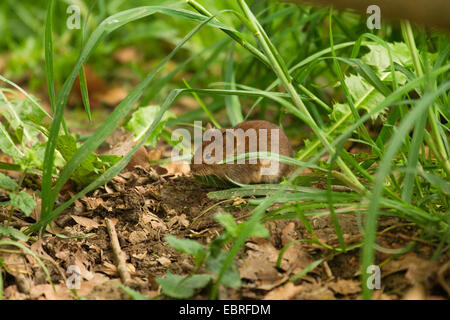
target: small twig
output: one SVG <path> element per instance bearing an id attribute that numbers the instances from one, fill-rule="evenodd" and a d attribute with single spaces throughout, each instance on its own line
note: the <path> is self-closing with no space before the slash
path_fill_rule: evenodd
<path id="1" fill-rule="evenodd" d="M 322 263 L 322 264 L 327 275 L 329 279 L 330 280 L 332 280 L 336 277 L 334 277 L 332 272 L 329 266 L 327 261 L 325 259 Z"/>
<path id="2" fill-rule="evenodd" d="M 114 257 L 116 261 L 117 269 L 121 279 L 122 283 L 125 285 L 131 281 L 131 277 L 125 263 L 125 253 L 121 250 L 115 227 L 111 220 L 105 217 L 105 222 L 110 239 Z"/>

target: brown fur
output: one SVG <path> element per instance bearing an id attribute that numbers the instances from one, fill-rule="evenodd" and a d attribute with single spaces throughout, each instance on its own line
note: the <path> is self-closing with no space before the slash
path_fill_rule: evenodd
<path id="1" fill-rule="evenodd" d="M 261 175 L 261 169 L 265 167 L 270 167 L 270 162 L 275 160 L 270 160 L 258 159 L 256 164 L 250 164 L 247 158 L 243 164 L 232 163 L 226 164 L 219 164 L 217 160 L 211 164 L 205 163 L 205 148 L 214 142 L 214 138 L 212 141 L 204 141 L 202 145 L 202 149 L 198 148 L 195 152 L 197 156 L 203 150 L 202 164 L 191 164 L 191 170 L 193 174 L 203 176 L 214 175 L 224 179 L 228 177 L 237 182 L 245 184 L 260 183 L 276 183 L 280 181 L 283 176 L 288 176 L 292 167 L 283 163 L 279 163 L 278 171 L 270 175 Z M 269 122 L 261 120 L 245 121 L 231 129 L 241 129 L 245 132 L 249 129 L 255 129 L 257 140 L 257 151 L 268 151 L 272 150 L 271 139 L 271 129 L 279 129 L 279 138 L 277 142 L 280 155 L 291 157 L 294 155 L 288 139 L 284 132 L 277 126 Z M 260 133 L 260 129 L 267 129 L 267 150 L 260 149 L 259 141 Z M 225 160 L 226 148 L 226 129 L 220 129 L 223 137 L 223 157 Z M 250 152 L 250 139 L 246 135 L 245 142 L 245 153 Z M 238 154 L 237 144 L 238 142 L 236 137 L 234 137 L 234 155 Z M 215 156 L 214 148 L 211 155 Z"/>

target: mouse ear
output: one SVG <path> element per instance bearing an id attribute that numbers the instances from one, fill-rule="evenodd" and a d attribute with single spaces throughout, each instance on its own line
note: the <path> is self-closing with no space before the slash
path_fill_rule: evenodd
<path id="1" fill-rule="evenodd" d="M 205 129 L 208 130 L 213 129 L 213 128 L 210 122 L 208 122 Z"/>

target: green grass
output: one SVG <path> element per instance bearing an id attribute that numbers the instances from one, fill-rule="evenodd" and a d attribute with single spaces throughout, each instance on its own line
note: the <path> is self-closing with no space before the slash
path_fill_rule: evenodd
<path id="1" fill-rule="evenodd" d="M 230 126 L 250 117 L 265 119 L 278 123 L 287 118 L 289 124 L 284 128 L 291 138 L 304 138 L 293 159 L 281 159 L 298 167 L 296 174 L 280 185 L 246 186 L 209 194 L 213 198 L 259 195 L 264 197 L 251 200 L 251 218 L 239 228 L 221 220 L 226 230 L 211 247 L 202 249 L 202 263 L 207 263 L 207 257 L 216 257 L 217 250 L 229 242 L 231 249 L 221 254 L 210 296 L 214 299 L 221 284 L 226 283 L 238 255 L 247 240 L 265 220 L 298 218 L 310 229 L 313 238 L 301 240 L 315 242 L 336 254 L 361 247 L 361 281 L 364 298 L 369 299 L 372 291 L 365 285 L 369 275 L 364 271 L 374 263 L 375 250 L 385 250 L 376 244 L 377 218 L 381 215 L 393 215 L 407 220 L 422 228 L 422 237 L 439 244 L 434 256 L 435 260 L 449 242 L 450 149 L 449 145 L 450 117 L 450 42 L 448 36 L 426 30 L 414 30 L 407 21 L 398 26 L 384 25 L 380 31 L 366 32 L 364 17 L 323 8 L 282 4 L 272 1 L 216 1 L 214 7 L 205 1 L 201 4 L 192 0 L 168 5 L 139 7 L 130 1 L 99 1 L 97 6 L 82 9 L 91 17 L 80 31 L 67 31 L 59 14 L 64 8 L 59 1 L 48 1 L 46 16 L 39 4 L 26 3 L 40 8 L 35 17 L 19 30 L 9 29 L 7 23 L 0 26 L 7 31 L 2 49 L 17 53 L 19 41 L 45 36 L 43 49 L 36 44 L 34 50 L 45 54 L 46 83 L 52 114 L 45 116 L 51 124 L 44 131 L 47 137 L 42 167 L 42 197 L 41 220 L 28 229 L 29 233 L 45 230 L 45 226 L 80 197 L 107 182 L 124 168 L 136 150 L 144 144 L 166 112 L 181 94 L 193 95 L 202 107 L 168 121 L 171 126 L 199 119 L 210 119 L 223 127 Z M 64 121 L 68 96 L 78 74 L 87 119 L 91 120 L 86 81 L 82 67 L 87 63 L 107 68 L 115 63 L 110 57 L 115 48 L 131 44 L 137 46 L 146 54 L 156 47 L 157 58 L 151 69 L 143 65 L 138 83 L 95 132 L 79 145 L 63 168 L 57 165 L 58 139 L 70 132 Z M 106 169 L 67 202 L 55 208 L 55 203 L 61 189 L 113 130 L 126 120 L 135 105 L 145 106 L 152 101 L 160 103 L 159 112 L 139 143 L 124 157 Z M 339 247 L 332 247 L 317 240 L 306 216 L 330 214 L 339 242 Z M 352 248 L 347 248 L 338 220 L 339 215 L 356 212 L 363 220 L 363 241 Z M 298 175 L 304 168 L 312 168 L 319 180 L 327 181 L 327 191 L 310 188 Z M 369 148 L 366 154 L 352 155 L 342 147 L 349 138 Z M 71 53 L 64 58 L 54 49 L 66 37 L 70 37 L 67 50 Z M 17 15 L 9 18 L 12 25 L 27 17 L 25 4 L 17 7 Z M 324 260 L 318 259 L 291 280 L 295 280 L 319 265 Z M 39 25 L 39 19 L 46 20 L 41 34 L 31 32 L 33 25 Z M 333 184 L 345 185 L 353 192 L 330 191 Z M 177 67 L 170 72 L 163 69 L 169 60 L 176 61 Z M 372 123 L 380 123 L 373 138 L 367 128 Z M 20 80 L 13 64 L 6 75 Z M 165 27 L 140 33 L 161 22 Z M 267 211 L 275 203 L 282 203 L 281 209 Z M 183 80 L 175 80 L 175 74 L 183 72 Z M 24 162 L 15 170 L 29 170 Z M 171 49 L 161 50 L 161 43 L 168 44 Z M 321 160 L 326 153 L 330 161 Z M 39 102 L 28 96 L 40 108 Z M 180 281 L 172 277 L 166 281 Z"/>

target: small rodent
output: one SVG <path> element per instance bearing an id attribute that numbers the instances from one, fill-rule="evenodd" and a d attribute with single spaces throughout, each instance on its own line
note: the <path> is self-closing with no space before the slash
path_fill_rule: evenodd
<path id="1" fill-rule="evenodd" d="M 259 120 L 254 120 L 241 123 L 230 129 L 215 129 L 211 130 L 215 134 L 207 141 L 203 141 L 202 146 L 196 149 L 191 165 L 191 171 L 194 176 L 207 176 L 214 175 L 227 181 L 227 177 L 239 183 L 245 184 L 266 183 L 276 183 L 280 181 L 282 177 L 288 176 L 293 167 L 272 159 L 254 159 L 251 164 L 249 159 L 242 159 L 240 163 L 220 163 L 221 160 L 234 156 L 251 152 L 270 152 L 289 157 L 293 156 L 292 148 L 286 135 L 278 126 L 267 121 Z M 227 143 L 230 143 L 229 151 L 233 154 L 226 154 Z M 217 149 L 219 154 L 221 149 L 223 154 L 215 158 Z M 210 125 L 208 125 L 205 135 L 210 129 Z M 217 141 L 222 144 L 213 145 Z"/>

